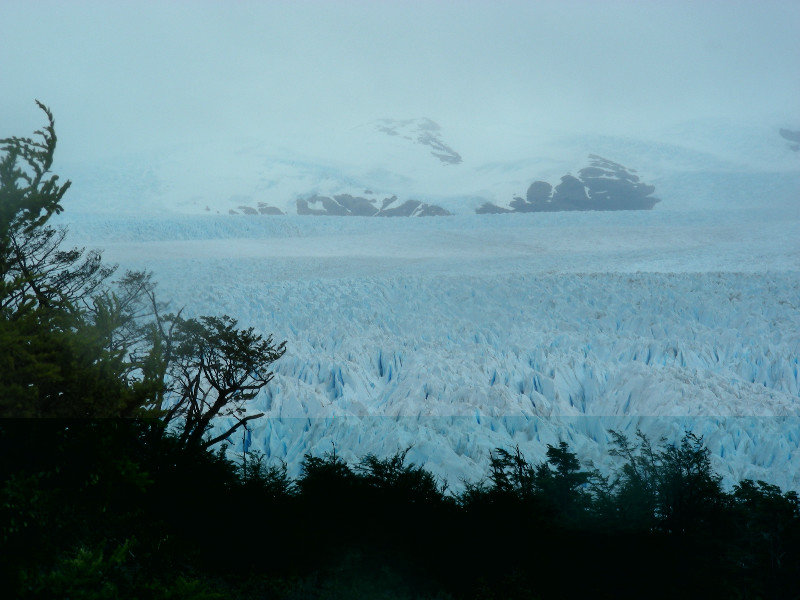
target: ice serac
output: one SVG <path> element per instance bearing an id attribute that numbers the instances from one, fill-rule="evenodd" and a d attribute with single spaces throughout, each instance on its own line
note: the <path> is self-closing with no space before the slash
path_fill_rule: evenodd
<path id="1" fill-rule="evenodd" d="M 753 211 L 705 210 L 686 211 L 566 212 L 488 217 L 465 215 L 444 219 L 387 219 L 231 218 L 213 215 L 134 218 L 93 216 L 73 219 L 70 227 L 75 244 L 103 247 L 108 261 L 154 270 L 161 296 L 189 314 L 228 314 L 288 342 L 288 354 L 275 364 L 276 376 L 253 406 L 268 416 L 252 425 L 252 447 L 296 468 L 305 453 L 330 451 L 332 442 L 347 459 L 369 452 L 385 454 L 413 445 L 409 457 L 458 485 L 460 477 L 475 479 L 485 474 L 490 449 L 517 445 L 531 458 L 542 459 L 547 444 L 564 438 L 581 455 L 603 465 L 612 428 L 632 434 L 639 428 L 653 439 L 679 437 L 686 428 L 705 436 L 717 468 L 729 482 L 751 476 L 800 490 L 800 275 L 798 269 L 800 213 L 782 209 Z"/>
<path id="2" fill-rule="evenodd" d="M 413 443 L 417 459 L 453 480 L 460 474 L 478 478 L 491 448 L 519 443 L 530 455 L 541 456 L 544 445 L 565 438 L 582 454 L 602 464 L 612 428 L 632 434 L 639 427 L 654 439 L 676 437 L 685 427 L 706 436 L 720 469 L 733 478 L 756 476 L 796 487 L 800 463 L 800 438 L 791 430 L 800 423 L 798 309 L 786 303 L 800 291 L 797 276 L 626 274 L 622 275 L 560 276 L 511 274 L 495 276 L 435 277 L 420 275 L 397 277 L 372 276 L 311 282 L 244 286 L 214 302 L 213 306 L 240 310 L 256 322 L 271 322 L 288 341 L 293 356 L 276 366 L 278 376 L 257 409 L 266 410 L 270 421 L 256 426 L 255 436 L 262 451 L 296 464 L 308 448 L 323 450 L 332 443 L 348 452 L 391 451 Z M 285 428 L 289 449 L 275 453 L 272 436 L 275 427 Z M 297 429 L 297 420 L 308 420 L 309 429 Z M 269 298 L 264 305 L 243 298 Z M 762 286 L 768 287 L 771 298 L 765 301 Z"/>

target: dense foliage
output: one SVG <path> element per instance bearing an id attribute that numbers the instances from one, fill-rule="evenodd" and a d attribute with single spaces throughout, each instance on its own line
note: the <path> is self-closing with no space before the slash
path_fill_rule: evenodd
<path id="1" fill-rule="evenodd" d="M 618 434 L 615 450 L 625 454 L 607 476 L 583 467 L 565 443 L 549 447 L 545 463 L 530 463 L 517 449 L 495 451 L 486 478 L 454 494 L 426 470 L 407 462 L 404 452 L 384 459 L 369 454 L 356 464 L 347 464 L 335 453 L 306 457 L 299 477 L 289 478 L 284 465 L 269 465 L 260 454 L 227 458 L 224 452 L 183 446 L 175 436 L 151 436 L 146 421 L 127 420 L 71 422 L 26 420 L 2 422 L 0 469 L 2 476 L 0 551 L 4 557 L 2 577 L 13 597 L 32 598 L 555 598 L 576 597 L 627 598 L 796 598 L 800 563 L 800 502 L 795 492 L 784 492 L 764 482 L 744 481 L 726 492 L 708 465 L 708 450 L 689 432 L 679 442 L 653 448 L 643 436 L 636 445 Z"/>
<path id="2" fill-rule="evenodd" d="M 68 187 L 49 174 L 56 142 L 52 115 L 44 108 L 49 123 L 36 137 L 0 140 L 0 379 L 0 581 L 3 597 L 95 599 L 128 598 L 610 598 L 799 598 L 800 590 L 800 499 L 767 483 L 744 481 L 725 491 L 700 438 L 688 431 L 681 440 L 654 445 L 640 433 L 635 440 L 610 431 L 615 467 L 605 474 L 583 464 L 564 442 L 548 447 L 545 462 L 532 464 L 517 448 L 494 450 L 486 477 L 456 493 L 426 470 L 407 461 L 406 451 L 387 458 L 370 455 L 351 465 L 333 451 L 322 456 L 307 455 L 296 479 L 258 453 L 233 456 L 217 444 L 259 414 L 248 413 L 248 403 L 272 378 L 269 367 L 285 349 L 226 316 L 190 318 L 167 312 L 148 273 L 127 273 L 116 281 L 98 253 L 60 248 L 67 231 L 49 225 Z M 210 436 L 212 422 L 222 417 L 228 425 L 219 436 Z"/>
<path id="3" fill-rule="evenodd" d="M 150 274 L 130 271 L 116 281 L 110 281 L 116 267 L 104 265 L 100 253 L 79 248 L 62 249 L 68 231 L 50 224 L 51 217 L 63 211 L 61 202 L 71 183 L 59 184 L 59 176 L 50 174 L 57 141 L 52 113 L 40 103 L 49 123 L 32 138 L 11 137 L 0 141 L 0 318 L 0 417 L 93 418 L 134 417 L 154 419 L 166 431 L 176 432 L 182 445 L 212 446 L 258 415 L 247 415 L 246 405 L 272 377 L 269 366 L 285 352 L 284 344 L 276 344 L 249 329 L 238 329 L 236 320 L 226 316 L 183 317 L 181 313 L 165 313 L 165 305 L 157 300 Z M 215 440 L 205 437 L 216 417 L 228 417 L 230 429 Z"/>

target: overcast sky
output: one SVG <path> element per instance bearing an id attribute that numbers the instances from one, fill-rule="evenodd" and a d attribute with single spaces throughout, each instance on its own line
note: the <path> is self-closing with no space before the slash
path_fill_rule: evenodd
<path id="1" fill-rule="evenodd" d="M 626 133 L 683 120 L 719 116 L 750 121 L 797 122 L 800 110 L 800 2 L 671 1 L 435 2 L 328 1 L 324 2 L 56 2 L 0 0 L 0 135 L 27 134 L 43 120 L 32 103 L 38 97 L 55 111 L 64 154 L 91 158 L 121 147 L 137 150 L 178 142 L 236 136 L 272 137 L 325 134 L 326 129 L 351 127 L 382 117 L 402 118 L 427 116 L 451 128 L 524 126 Z"/>

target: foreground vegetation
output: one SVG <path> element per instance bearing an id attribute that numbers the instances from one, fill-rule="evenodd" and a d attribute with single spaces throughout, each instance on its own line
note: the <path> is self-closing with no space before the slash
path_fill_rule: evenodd
<path id="1" fill-rule="evenodd" d="M 516 449 L 496 449 L 484 479 L 455 494 L 426 470 L 407 462 L 405 452 L 389 457 L 366 456 L 358 464 L 346 464 L 335 453 L 306 457 L 299 477 L 289 478 L 284 465 L 268 464 L 260 454 L 230 458 L 221 442 L 258 415 L 247 404 L 273 378 L 269 367 L 286 349 L 226 316 L 187 317 L 166 310 L 148 273 L 125 273 L 118 278 L 97 252 L 61 248 L 67 231 L 49 224 L 69 186 L 50 173 L 56 142 L 52 114 L 42 106 L 49 123 L 32 138 L 0 139 L 0 503 L 0 594 L 15 598 L 560 598 L 579 597 L 620 598 L 798 598 L 800 589 L 800 503 L 796 494 L 762 482 L 744 481 L 724 491 L 701 439 L 688 432 L 682 439 L 653 446 L 642 434 L 633 440 L 611 431 L 617 467 L 604 475 L 584 465 L 565 443 L 548 447 L 546 462 L 532 464 Z M 213 435 L 212 424 L 221 418 L 229 425 Z"/>
<path id="2" fill-rule="evenodd" d="M 745 481 L 726 492 L 708 465 L 708 450 L 690 433 L 678 443 L 652 448 L 643 436 L 635 445 L 618 434 L 614 446 L 620 464 L 608 478 L 583 467 L 565 444 L 549 447 L 545 463 L 533 465 L 515 450 L 494 452 L 486 479 L 453 496 L 429 472 L 405 461 L 404 453 L 382 459 L 371 455 L 350 466 L 333 453 L 306 457 L 300 476 L 290 479 L 282 465 L 269 465 L 256 454 L 233 462 L 221 451 L 183 447 L 175 436 L 152 435 L 154 424 L 139 420 L 76 422 L 26 420 L 2 422 L 0 550 L 9 598 L 614 598 L 797 598 L 800 569 L 800 506 L 797 495 L 762 482 Z"/>

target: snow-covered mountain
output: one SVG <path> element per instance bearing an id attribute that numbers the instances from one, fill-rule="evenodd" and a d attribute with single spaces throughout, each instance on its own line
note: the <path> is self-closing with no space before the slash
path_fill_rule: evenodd
<path id="1" fill-rule="evenodd" d="M 399 136 L 410 142 L 430 147 L 430 154 L 444 164 L 459 164 L 463 161 L 459 153 L 445 143 L 441 136 L 441 125 L 427 118 L 401 120 L 393 119 L 380 119 L 375 125 L 376 130 L 391 136 Z"/>
<path id="2" fill-rule="evenodd" d="M 800 181 L 800 162 L 785 138 L 779 135 L 780 124 L 741 125 L 724 121 L 693 122 L 627 137 L 534 130 L 522 126 L 490 129 L 436 122 L 427 118 L 412 119 L 381 119 L 346 129 L 281 134 L 273 139 L 221 140 L 180 144 L 141 155 L 126 155 L 124 151 L 99 163 L 62 163 L 62 172 L 74 181 L 72 196 L 73 210 L 114 212 L 118 214 L 209 213 L 297 214 L 303 200 L 326 197 L 336 206 L 333 214 L 349 214 L 335 198 L 342 195 L 362 199 L 380 209 L 384 199 L 395 197 L 397 206 L 411 201 L 437 208 L 432 213 L 468 214 L 487 203 L 510 209 L 515 197 L 523 197 L 536 179 L 556 187 L 565 175 L 572 176 L 589 166 L 593 154 L 635 172 L 644 184 L 655 186 L 655 197 L 662 199 L 656 210 L 679 210 L 698 205 L 720 207 L 793 204 Z"/>

